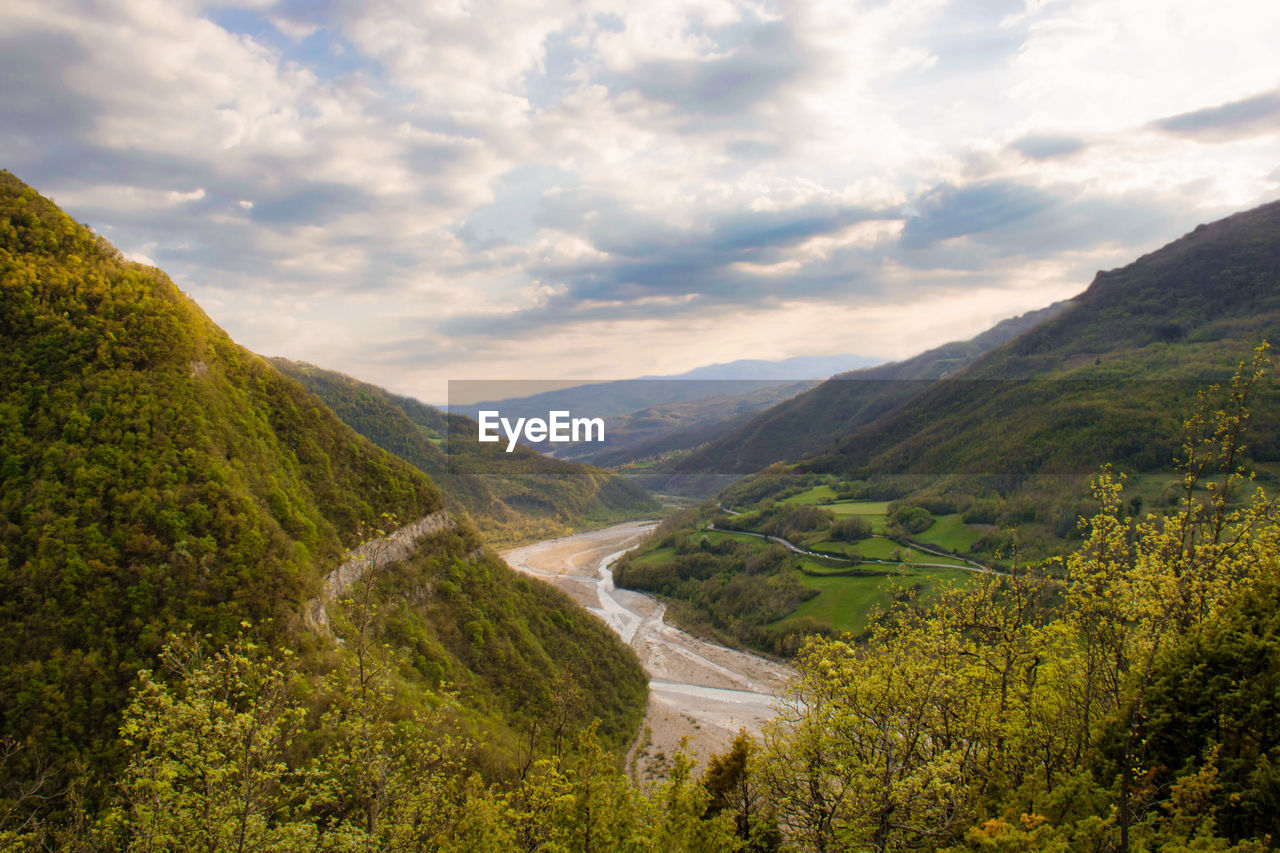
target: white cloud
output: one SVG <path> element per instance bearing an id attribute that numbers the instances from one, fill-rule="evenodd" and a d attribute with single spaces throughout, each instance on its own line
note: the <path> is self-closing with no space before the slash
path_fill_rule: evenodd
<path id="1" fill-rule="evenodd" d="M 701 363 L 856 349 L 847 338 L 817 339 L 804 328 L 824 320 L 876 331 L 859 340 L 869 355 L 903 356 L 1084 287 L 1093 269 L 1127 260 L 1211 217 L 1260 202 L 1276 190 L 1276 133 L 1255 119 L 1247 134 L 1172 132 L 1160 121 L 1267 95 L 1280 85 L 1280 11 L 1242 0 L 1035 1 L 1005 9 L 939 0 L 659 0 L 651 2 L 341 0 L 306 17 L 271 1 L 218 4 L 125 0 L 105 5 L 13 0 L 0 9 L 6 124 L 0 135 L 8 166 L 141 259 L 156 260 L 248 346 L 346 370 L 405 391 L 488 370 L 543 376 L 578 370 L 605 377 L 683 370 Z"/>

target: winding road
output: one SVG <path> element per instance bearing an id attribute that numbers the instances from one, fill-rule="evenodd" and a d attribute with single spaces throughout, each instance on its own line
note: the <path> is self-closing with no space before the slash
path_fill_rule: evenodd
<path id="1" fill-rule="evenodd" d="M 726 749 L 741 727 L 758 734 L 763 724 L 775 714 L 775 704 L 783 686 L 795 672 L 785 665 L 698 639 L 663 622 L 664 606 L 649 595 L 614 587 L 610 565 L 622 554 L 639 544 L 651 531 L 655 524 L 632 522 L 604 529 L 536 543 L 506 552 L 503 556 L 514 569 L 553 583 L 607 623 L 636 653 L 650 677 L 649 702 L 641 734 L 628 756 L 629 771 L 639 780 L 661 777 L 683 737 L 700 760 Z"/>
<path id="2" fill-rule="evenodd" d="M 922 552 L 963 561 L 964 565 L 911 561 L 910 565 L 917 567 L 951 569 L 986 574 L 1006 574 L 965 557 L 934 549 L 911 540 L 904 543 L 889 539 L 896 543 Z M 713 524 L 708 524 L 705 529 L 725 533 L 734 533 L 757 537 L 782 545 L 789 552 L 823 559 L 854 562 L 847 557 L 828 553 L 806 550 L 781 537 L 751 531 L 717 527 Z M 862 557 L 858 563 L 902 566 L 903 562 Z M 872 534 L 873 538 L 890 538 L 879 534 Z"/>

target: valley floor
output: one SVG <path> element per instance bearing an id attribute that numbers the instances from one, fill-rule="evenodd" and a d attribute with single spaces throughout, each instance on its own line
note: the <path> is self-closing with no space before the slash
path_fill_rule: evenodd
<path id="1" fill-rule="evenodd" d="M 631 522 L 563 538 L 540 542 L 506 552 L 504 557 L 514 569 L 549 581 L 608 623 L 635 651 L 650 677 L 649 701 L 641 732 L 628 757 L 628 770 L 638 780 L 660 777 L 684 738 L 701 763 L 713 753 L 725 751 L 741 727 L 756 734 L 773 714 L 784 683 L 795 672 L 785 665 L 698 639 L 663 622 L 664 606 L 649 595 L 614 587 L 609 565 L 617 556 L 640 543 L 655 525 Z"/>

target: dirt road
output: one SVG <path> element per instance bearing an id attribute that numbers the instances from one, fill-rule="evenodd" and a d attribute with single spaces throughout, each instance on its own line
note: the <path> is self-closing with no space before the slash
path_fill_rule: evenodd
<path id="1" fill-rule="evenodd" d="M 773 716 L 774 697 L 793 672 L 790 668 L 762 658 L 706 642 L 664 623 L 662 605 L 648 595 L 614 587 L 610 563 L 638 543 L 654 528 L 652 524 L 628 523 L 559 539 L 543 541 L 507 552 L 503 556 L 514 569 L 550 581 L 609 624 L 634 649 L 650 677 L 650 697 L 642 732 L 629 757 L 629 770 L 640 780 L 660 777 L 683 737 L 688 739 L 688 747 L 702 760 L 712 753 L 725 750 L 741 727 L 757 733 L 764 722 Z"/>

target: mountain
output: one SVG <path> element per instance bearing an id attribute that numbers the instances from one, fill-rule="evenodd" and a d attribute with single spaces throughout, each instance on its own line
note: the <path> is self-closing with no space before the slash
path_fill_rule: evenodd
<path id="1" fill-rule="evenodd" d="M 510 455 L 497 446 L 467 439 L 477 434 L 477 423 L 464 415 L 446 413 L 418 401 L 313 365 L 276 358 L 270 362 L 323 400 L 351 428 L 384 449 L 415 465 L 443 489 L 446 506 L 470 514 L 490 542 L 551 538 L 588 525 L 616 521 L 658 511 L 658 506 L 640 487 L 607 470 L 549 458 L 521 444 Z"/>
<path id="2" fill-rule="evenodd" d="M 870 367 L 881 363 L 884 359 L 848 354 L 826 356 L 801 356 L 775 361 L 755 359 L 743 359 L 699 367 L 680 374 L 645 378 L 668 379 L 777 380 L 803 380 L 822 379 L 854 369 Z"/>
<path id="3" fill-rule="evenodd" d="M 519 396 L 509 396 L 509 390 L 522 384 L 537 387 L 537 382 L 488 382 L 481 380 L 457 383 L 469 397 L 481 396 L 488 387 L 508 392 L 507 396 L 477 403 L 449 404 L 450 411 L 475 416 L 479 410 L 497 409 L 514 417 L 544 416 L 550 410 L 568 410 L 585 416 L 607 418 L 623 416 L 658 406 L 715 398 L 752 395 L 765 389 L 794 388 L 797 381 L 820 380 L 853 366 L 877 363 L 876 359 L 853 355 L 798 357 L 775 362 L 749 359 L 700 367 L 681 374 L 587 383 L 549 391 L 540 391 Z"/>
<path id="4" fill-rule="evenodd" d="M 379 616 L 368 628 L 407 702 L 424 702 L 444 684 L 453 685 L 470 716 L 460 724 L 483 735 L 491 768 L 514 761 L 517 733 L 552 706 L 558 684 L 583 696 L 574 718 L 599 718 L 605 741 L 617 745 L 629 739 L 643 707 L 646 681 L 633 653 L 602 624 L 549 586 L 517 575 L 484 546 L 474 528 L 444 511 L 450 502 L 424 473 L 357 434 L 305 388 L 233 341 L 158 270 L 131 262 L 8 172 L 0 172 L 0 514 L 0 735 L 24 746 L 25 766 L 4 768 L 10 778 L 82 762 L 101 780 L 110 779 L 123 749 L 115 732 L 138 670 L 152 667 L 169 634 L 191 635 L 213 650 L 246 631 L 272 648 L 297 650 L 304 672 L 323 673 L 343 651 L 325 625 L 352 576 L 333 573 L 370 528 L 416 521 L 422 537 L 404 560 L 377 571 L 368 582 Z"/>
<path id="5" fill-rule="evenodd" d="M 573 459 L 610 467 L 635 466 L 701 445 L 725 433 L 756 414 L 817 385 L 819 380 L 805 380 L 773 383 L 742 392 L 740 380 L 718 380 L 725 393 L 684 401 L 661 404 L 604 419 L 604 440 L 543 447 L 558 458 Z"/>
<path id="6" fill-rule="evenodd" d="M 579 385 L 561 389 L 467 404 L 450 403 L 449 411 L 475 418 L 480 410 L 498 410 L 506 417 L 545 417 L 550 410 L 567 410 L 578 416 L 607 418 L 625 415 L 655 406 L 734 394 L 744 394 L 779 385 L 792 384 L 785 380 L 769 379 L 739 380 L 708 379 L 647 378 L 609 381 Z M 471 397 L 483 391 L 488 383 L 479 380 L 460 384 Z M 504 389 L 509 389 L 514 383 L 500 383 Z"/>
<path id="7" fill-rule="evenodd" d="M 1131 471 L 1168 470 L 1181 447 L 1183 421 L 1200 389 L 1226 379 L 1259 342 L 1280 340 L 1280 201 L 1206 225 L 1120 269 L 1099 273 L 1086 291 L 1068 303 L 1067 309 L 972 362 L 966 369 L 933 384 L 896 409 L 846 435 L 831 452 L 812 458 L 813 466 L 835 470 L 933 474 L 950 472 L 993 473 L 1016 477 L 1039 473 L 1080 473 L 1109 462 Z M 1280 458 L 1280 436 L 1273 382 L 1257 390 L 1250 455 L 1260 465 Z"/>
<path id="8" fill-rule="evenodd" d="M 657 488 L 705 494 L 735 477 L 762 469 L 772 463 L 824 451 L 862 425 L 871 422 L 916 395 L 934 381 L 963 369 L 983 354 L 1064 311 L 1066 303 L 1058 303 L 1008 320 L 967 341 L 948 343 L 907 360 L 844 373 L 763 412 L 691 453 L 666 462 L 645 474 L 646 482 Z"/>
<path id="9" fill-rule="evenodd" d="M 1085 518 L 1098 508 L 1088 484 L 1108 464 L 1126 476 L 1119 512 L 1136 519 L 1178 513 L 1188 495 L 1195 504 L 1221 501 L 1222 518 L 1243 507 L 1258 485 L 1273 497 L 1280 466 L 1280 385 L 1265 375 L 1254 381 L 1256 347 L 1280 338 L 1280 203 L 1272 203 L 1202 227 L 1122 268 L 1098 274 L 1089 288 L 1070 301 L 995 329 L 966 346 L 947 346 L 902 363 L 837 377 L 754 418 L 748 425 L 677 461 L 725 470 L 782 460 L 732 483 L 713 500 L 667 520 L 654 537 L 615 566 L 616 584 L 663 595 L 680 624 L 780 653 L 794 651 L 804 634 L 863 631 L 874 608 L 891 606 L 896 582 L 927 598 L 946 576 L 1065 556 L 1081 547 Z M 1256 480 L 1233 492 L 1224 488 L 1215 448 L 1231 445 L 1224 467 L 1256 473 Z M 1049 562 L 1046 570 L 1060 573 L 1062 562 Z"/>
<path id="10" fill-rule="evenodd" d="M 799 394 L 834 373 L 856 366 L 878 363 L 875 359 L 853 355 L 795 357 L 779 361 L 748 359 L 696 368 L 681 374 L 592 383 L 472 404 L 450 406 L 451 411 L 477 416 L 480 411 L 496 411 L 513 422 L 516 418 L 545 418 L 550 411 L 564 410 L 576 417 L 601 418 L 604 422 L 604 439 L 565 445 L 544 441 L 527 444 L 557 458 L 613 467 L 651 463 L 654 459 L 698 446 L 738 426 L 752 415 Z M 474 382 L 463 392 L 472 397 L 486 389 L 486 383 Z M 490 387 L 510 390 L 513 383 L 489 383 Z"/>

